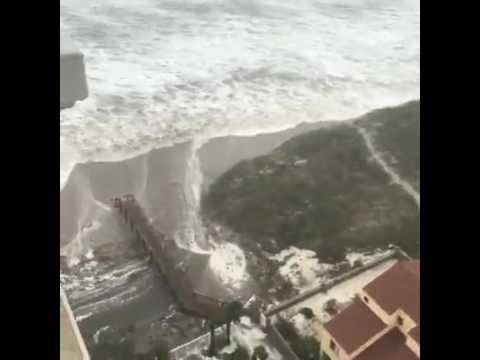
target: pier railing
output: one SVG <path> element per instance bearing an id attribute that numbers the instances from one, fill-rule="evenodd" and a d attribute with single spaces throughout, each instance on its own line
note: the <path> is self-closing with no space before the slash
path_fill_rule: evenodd
<path id="1" fill-rule="evenodd" d="M 113 206 L 119 213 L 132 232 L 144 245 L 146 250 L 150 255 L 153 263 L 158 269 L 165 279 L 174 297 L 177 301 L 182 309 L 188 312 L 204 318 L 216 313 L 224 307 L 224 302 L 209 296 L 196 292 L 193 288 L 192 280 L 182 271 L 175 268 L 175 262 L 171 258 L 172 253 L 178 250 L 174 240 L 167 239 L 161 232 L 156 230 L 133 195 L 128 194 L 121 197 L 117 197 L 113 199 Z"/>

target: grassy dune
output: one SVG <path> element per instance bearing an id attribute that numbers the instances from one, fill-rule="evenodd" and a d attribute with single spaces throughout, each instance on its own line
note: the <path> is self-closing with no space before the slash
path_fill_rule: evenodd
<path id="1" fill-rule="evenodd" d="M 420 101 L 415 101 L 393 109 L 384 109 L 372 112 L 363 118 L 356 121 L 356 125 L 365 129 L 371 136 L 375 146 L 380 152 L 384 154 L 384 159 L 403 179 L 407 181 L 418 191 L 420 191 Z"/>
<path id="2" fill-rule="evenodd" d="M 341 123 L 334 126 L 310 132 L 291 139 L 268 155 L 239 163 L 220 177 L 211 187 L 203 201 L 204 215 L 208 220 L 225 225 L 249 241 L 260 244 L 266 251 L 274 241 L 280 250 L 292 245 L 316 251 L 321 260 L 332 262 L 341 261 L 348 250 L 365 250 L 387 247 L 389 243 L 399 245 L 414 257 L 419 255 L 419 209 L 408 195 L 397 185 L 391 183 L 390 179 L 372 158 L 362 138 L 352 123 Z M 419 146 L 415 145 L 419 135 L 419 102 L 414 102 L 395 108 L 385 109 L 368 114 L 356 121 L 355 125 L 363 127 L 371 134 L 375 144 L 401 176 L 419 187 Z"/>

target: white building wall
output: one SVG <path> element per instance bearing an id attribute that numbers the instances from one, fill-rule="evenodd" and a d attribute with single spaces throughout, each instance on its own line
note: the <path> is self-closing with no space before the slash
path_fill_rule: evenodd
<path id="1" fill-rule="evenodd" d="M 420 345 L 414 340 L 409 336 L 407 336 L 406 346 L 407 345 L 420 359 Z"/>

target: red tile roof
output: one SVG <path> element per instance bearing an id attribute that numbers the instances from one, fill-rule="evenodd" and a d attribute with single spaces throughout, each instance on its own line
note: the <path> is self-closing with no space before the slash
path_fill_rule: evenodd
<path id="1" fill-rule="evenodd" d="M 368 294 L 390 315 L 399 309 L 401 309 L 406 313 L 418 324 L 420 323 L 420 261 L 400 261 L 391 268 L 364 287 L 364 291 Z"/>
<path id="2" fill-rule="evenodd" d="M 393 328 L 383 336 L 354 358 L 356 360 L 418 360 L 419 358 L 406 344 L 406 338 L 397 328 Z"/>
<path id="3" fill-rule="evenodd" d="M 354 303 L 341 312 L 324 325 L 326 329 L 334 339 L 339 346 L 340 346 L 349 354 L 356 350 L 360 346 L 364 344 L 373 336 L 377 334 L 387 326 L 359 299 L 355 299 Z"/>

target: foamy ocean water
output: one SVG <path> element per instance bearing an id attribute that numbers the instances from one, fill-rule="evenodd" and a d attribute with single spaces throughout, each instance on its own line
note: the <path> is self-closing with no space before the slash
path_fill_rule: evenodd
<path id="1" fill-rule="evenodd" d="M 263 132 L 285 128 L 303 121 L 340 120 L 356 116 L 375 108 L 397 104 L 419 97 L 419 0 L 116 0 L 62 0 L 60 22 L 85 54 L 90 97 L 73 108 L 62 111 L 60 116 L 61 186 L 75 163 L 90 160 L 119 159 L 200 134 L 207 136 Z"/>

